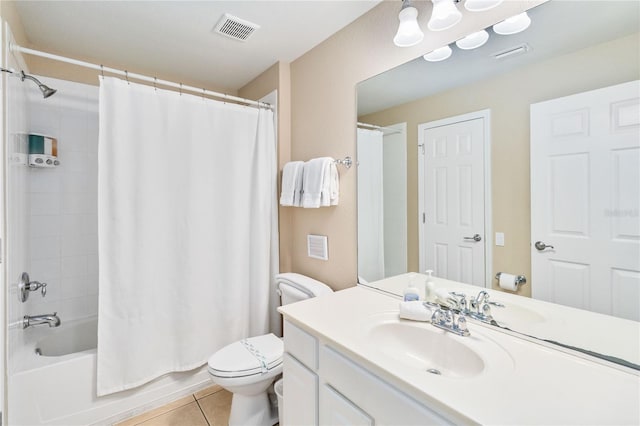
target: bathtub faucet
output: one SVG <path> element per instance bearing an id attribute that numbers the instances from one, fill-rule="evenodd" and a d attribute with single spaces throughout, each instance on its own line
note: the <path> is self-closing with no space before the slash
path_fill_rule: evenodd
<path id="1" fill-rule="evenodd" d="M 60 318 L 57 315 L 57 311 L 52 314 L 35 315 L 33 316 L 25 315 L 23 318 L 23 329 L 33 326 L 43 324 L 47 324 L 51 327 L 56 327 L 60 326 L 61 322 Z"/>

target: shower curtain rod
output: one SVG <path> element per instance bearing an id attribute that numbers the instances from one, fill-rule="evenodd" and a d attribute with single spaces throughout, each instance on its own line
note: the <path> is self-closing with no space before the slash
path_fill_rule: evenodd
<path id="1" fill-rule="evenodd" d="M 239 102 L 252 106 L 269 109 L 273 109 L 272 105 L 267 103 L 243 98 L 186 85 L 130 72 L 126 70 L 121 70 L 57 55 L 28 48 L 23 47 L 10 42 L 10 51 L 28 54 L 71 64 L 100 71 L 102 73 L 106 72 L 123 76 L 127 79 L 131 78 L 159 85 L 175 88 L 181 91 L 186 91 L 195 92 L 200 94 L 232 101 Z"/>
<path id="2" fill-rule="evenodd" d="M 382 131 L 386 131 L 390 132 L 388 134 L 402 133 L 402 130 L 386 127 L 370 124 L 361 122 L 357 122 L 357 126 L 368 129 L 378 130 Z"/>

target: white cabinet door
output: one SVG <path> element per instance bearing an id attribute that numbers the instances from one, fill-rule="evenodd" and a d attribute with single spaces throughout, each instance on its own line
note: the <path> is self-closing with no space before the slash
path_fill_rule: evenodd
<path id="1" fill-rule="evenodd" d="M 640 81 L 636 81 L 531 105 L 531 233 L 532 293 L 534 298 L 640 321 Z"/>
<path id="2" fill-rule="evenodd" d="M 287 353 L 284 353 L 283 364 L 283 417 L 280 422 L 284 425 L 306 426 L 318 424 L 318 379 L 317 375 L 308 369 L 296 359 Z"/>
<path id="3" fill-rule="evenodd" d="M 374 422 L 372 418 L 346 398 L 330 386 L 325 384 L 320 391 L 320 410 L 319 417 L 321 425 L 344 426 L 373 426 Z"/>
<path id="4" fill-rule="evenodd" d="M 418 125 L 419 142 L 423 149 L 423 175 L 419 184 L 424 215 L 420 218 L 422 231 L 421 270 L 432 269 L 435 276 L 485 287 L 485 174 L 484 170 L 485 130 L 485 118 L 465 119 L 461 121 L 441 125 L 437 122 Z"/>

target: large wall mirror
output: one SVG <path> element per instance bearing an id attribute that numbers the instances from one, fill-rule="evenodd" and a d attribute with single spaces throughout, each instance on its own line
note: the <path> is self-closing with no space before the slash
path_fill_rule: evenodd
<path id="1" fill-rule="evenodd" d="M 640 111 L 637 95 L 640 76 L 640 3 L 636 1 L 596 1 L 580 2 L 552 0 L 528 11 L 532 25 L 516 35 L 499 35 L 488 27 L 489 39 L 482 47 L 466 51 L 451 43 L 452 56 L 440 62 L 428 62 L 422 57 L 358 84 L 358 256 L 360 280 L 370 282 L 403 272 L 433 269 L 435 276 L 497 289 L 496 272 L 526 275 L 528 282 L 518 290 L 518 294 L 640 322 Z M 472 158 L 467 164 L 451 153 Z"/>

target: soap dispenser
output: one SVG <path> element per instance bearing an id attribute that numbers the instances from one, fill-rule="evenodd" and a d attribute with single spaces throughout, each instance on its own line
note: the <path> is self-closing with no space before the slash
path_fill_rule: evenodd
<path id="1" fill-rule="evenodd" d="M 425 284 L 425 300 L 428 301 L 434 301 L 436 295 L 435 294 L 435 284 L 433 280 L 433 275 L 432 277 L 433 270 L 427 270 L 426 273 L 427 274 L 427 278 Z"/>
<path id="2" fill-rule="evenodd" d="M 407 287 L 405 289 L 403 293 L 403 300 L 406 301 L 415 301 L 420 299 L 420 295 L 419 290 L 416 286 L 415 283 L 415 278 L 416 277 L 412 276 L 409 279 L 409 283 Z"/>

